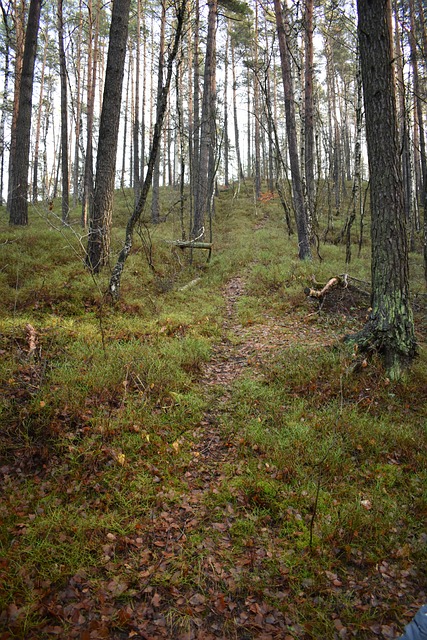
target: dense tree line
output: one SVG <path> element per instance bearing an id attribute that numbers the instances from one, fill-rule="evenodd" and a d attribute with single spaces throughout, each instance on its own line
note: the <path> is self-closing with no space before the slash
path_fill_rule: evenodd
<path id="1" fill-rule="evenodd" d="M 163 220 L 159 185 L 170 185 L 180 190 L 182 241 L 204 242 L 213 211 L 216 185 L 220 182 L 228 186 L 250 180 L 256 199 L 264 188 L 280 193 L 289 234 L 296 228 L 300 259 L 310 258 L 314 245 L 322 240 L 345 243 L 348 263 L 355 242 L 362 246 L 365 192 L 370 179 L 373 208 L 373 239 L 387 236 L 386 227 L 375 228 L 376 210 L 390 205 L 376 200 L 375 189 L 398 191 L 403 214 L 397 228 L 403 243 L 408 237 L 410 250 L 423 250 L 427 280 L 427 170 L 425 141 L 427 32 L 423 0 L 375 0 L 369 10 L 387 32 L 389 46 L 382 60 L 389 60 L 390 78 L 375 75 L 379 63 L 367 55 L 374 47 L 374 32 L 369 35 L 364 18 L 368 10 L 362 3 L 326 0 L 320 3 L 283 1 L 197 0 L 114 0 L 106 5 L 96 0 L 75 3 L 1 0 L 1 76 L 3 100 L 0 127 L 0 194 L 5 198 L 11 225 L 28 224 L 28 200 L 47 203 L 61 195 L 63 222 L 69 223 L 69 200 L 81 206 L 81 224 L 89 227 L 87 265 L 96 273 L 108 260 L 115 187 L 134 189 L 134 222 L 145 207 L 147 191 L 152 186 L 151 222 L 156 225 Z M 374 124 L 369 91 L 379 91 L 368 82 L 375 77 L 393 119 L 387 133 Z M 375 180 L 375 153 L 387 154 L 392 144 L 394 183 L 380 186 Z M 392 248 L 406 261 L 406 245 Z M 132 229 L 128 226 L 125 254 L 130 249 Z M 413 338 L 404 350 L 408 356 L 414 352 Z"/>

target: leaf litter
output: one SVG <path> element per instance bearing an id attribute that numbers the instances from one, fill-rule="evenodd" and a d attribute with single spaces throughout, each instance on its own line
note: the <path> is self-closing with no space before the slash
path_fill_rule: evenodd
<path id="1" fill-rule="evenodd" d="M 262 516 L 266 498 L 255 493 L 249 496 L 230 482 L 230 470 L 234 477 L 245 474 L 247 462 L 239 437 L 222 428 L 228 418 L 227 407 L 233 382 L 248 370 L 256 377 L 262 363 L 268 360 L 274 352 L 295 342 L 297 328 L 299 337 L 306 332 L 323 345 L 331 342 L 328 329 L 297 326 L 290 320 L 287 326 L 266 314 L 262 323 L 244 326 L 236 321 L 236 305 L 244 290 L 244 278 L 236 277 L 229 282 L 224 292 L 226 307 L 223 338 L 213 349 L 213 354 L 200 375 L 199 384 L 212 392 L 212 400 L 201 421 L 191 432 L 170 444 L 176 458 L 184 448 L 189 454 L 181 468 L 181 486 L 169 486 L 160 469 L 152 465 L 146 468 L 156 486 L 156 497 L 149 514 L 141 517 L 131 533 L 107 531 L 94 533 L 96 543 L 102 550 L 102 567 L 92 571 L 81 569 L 64 581 L 39 580 L 35 575 L 22 576 L 23 584 L 33 592 L 32 614 L 37 614 L 39 621 L 25 636 L 21 636 L 28 613 L 23 601 L 11 602 L 0 615 L 0 640 L 22 637 L 26 638 L 135 639 L 211 640 L 233 638 L 267 640 L 284 640 L 317 638 L 315 620 L 322 607 L 331 613 L 331 638 L 397 638 L 403 626 L 426 597 L 425 586 L 416 568 L 402 550 L 405 563 L 394 557 L 373 565 L 369 554 L 348 546 L 346 563 L 339 560 L 343 550 L 337 550 L 337 568 L 326 569 L 319 555 L 317 573 L 297 584 L 294 578 L 288 542 L 267 512 Z M 35 504 L 26 504 L 23 492 L 15 507 L 23 520 L 15 525 L 14 535 L 17 540 L 25 535 L 28 524 L 39 516 Z M 30 472 L 22 462 L 19 473 L 6 464 L 1 469 L 3 481 L 14 484 L 15 499 Z M 39 503 L 51 487 L 47 465 L 37 479 Z M 347 599 L 352 609 L 358 612 L 358 624 L 345 622 L 346 613 L 342 603 Z M 254 529 L 250 521 L 249 498 L 259 509 L 261 516 Z M 125 453 L 112 451 L 108 456 L 125 470 L 128 463 Z M 7 560 L 0 560 L 0 579 L 6 584 L 10 568 Z M 289 522 L 302 521 L 303 515 L 290 507 L 285 515 Z M 258 458 L 266 473 L 279 475 L 261 453 Z M 302 549 L 298 563 L 312 565 L 317 562 Z M 223 499 L 215 507 L 215 497 L 223 493 L 227 486 L 231 499 L 224 505 Z M 248 527 L 236 545 L 235 529 L 244 527 Z M 362 509 L 372 510 L 371 500 L 361 500 Z M 389 609 L 397 604 L 403 619 Z M 75 492 L 81 491 L 85 481 L 83 477 Z M 101 474 L 94 466 L 90 473 Z M 311 610 L 312 617 L 300 614 Z M 69 536 L 63 532 L 65 545 Z"/>

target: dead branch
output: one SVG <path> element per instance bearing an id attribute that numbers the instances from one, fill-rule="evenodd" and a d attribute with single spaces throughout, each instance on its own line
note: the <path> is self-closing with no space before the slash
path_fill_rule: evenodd
<path id="1" fill-rule="evenodd" d="M 36 331 L 32 325 L 28 323 L 25 328 L 26 329 L 28 346 L 28 357 L 29 357 L 33 356 L 37 348 L 37 335 Z"/>
<path id="2" fill-rule="evenodd" d="M 364 281 L 349 275 L 350 274 L 340 274 L 329 279 L 325 285 L 318 284 L 314 276 L 312 278 L 313 284 L 320 288 L 306 287 L 304 290 L 305 294 L 310 297 L 322 300 L 324 297 L 330 290 L 339 286 L 343 288 L 347 288 L 350 286 L 365 295 L 369 295 L 371 290 L 371 286 L 369 282 Z"/>
<path id="3" fill-rule="evenodd" d="M 311 297 L 321 299 L 333 288 L 334 288 L 340 284 L 344 284 L 340 277 L 336 276 L 328 281 L 320 290 L 307 287 L 304 291 L 307 296 Z"/>

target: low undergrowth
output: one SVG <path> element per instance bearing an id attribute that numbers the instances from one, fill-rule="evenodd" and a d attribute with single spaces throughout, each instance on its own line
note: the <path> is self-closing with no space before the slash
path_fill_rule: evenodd
<path id="1" fill-rule="evenodd" d="M 3 252 L 0 355 L 0 470 L 2 481 L 0 508 L 0 639 L 13 638 L 336 638 L 394 638 L 426 597 L 427 531 L 427 364 L 422 309 L 416 313 L 421 354 L 401 383 L 390 383 L 379 360 L 360 361 L 339 338 L 359 328 L 367 312 L 365 298 L 343 293 L 324 309 L 307 300 L 303 292 L 307 284 L 350 270 L 353 277 L 368 281 L 367 249 L 347 267 L 342 246 L 322 246 L 322 260 L 303 265 L 296 258 L 295 239 L 287 240 L 277 201 L 259 203 L 255 213 L 245 197 L 221 192 L 214 223 L 214 251 L 210 265 L 201 254 L 190 257 L 166 242 L 177 235 L 178 224 L 172 214 L 162 226 L 143 228 L 124 273 L 121 302 L 112 308 L 103 299 L 109 270 L 95 281 L 83 267 L 84 250 L 77 227 L 52 229 L 44 215 L 34 215 L 28 230 L 1 228 Z M 222 357 L 234 377 L 210 380 L 205 371 L 221 340 L 225 345 Z M 237 275 L 246 281 L 230 319 L 223 293 L 224 285 Z M 414 292 L 422 292 L 420 256 L 411 256 Z M 122 232 L 117 226 L 112 244 L 118 249 Z M 124 203 L 117 222 L 126 217 Z"/>

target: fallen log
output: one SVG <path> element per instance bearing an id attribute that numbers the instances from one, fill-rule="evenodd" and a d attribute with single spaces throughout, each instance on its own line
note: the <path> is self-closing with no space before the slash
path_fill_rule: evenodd
<path id="1" fill-rule="evenodd" d="M 182 248 L 186 248 L 207 249 L 212 249 L 212 243 L 207 242 L 189 241 L 178 240 L 176 241 L 171 241 L 170 244 Z"/>

